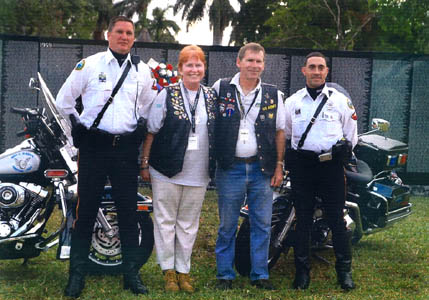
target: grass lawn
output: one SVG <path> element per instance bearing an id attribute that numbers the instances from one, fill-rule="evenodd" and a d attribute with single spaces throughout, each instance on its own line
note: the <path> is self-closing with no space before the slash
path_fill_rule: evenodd
<path id="1" fill-rule="evenodd" d="M 429 197 L 412 197 L 413 213 L 410 217 L 385 231 L 364 237 L 354 248 L 353 276 L 358 288 L 345 294 L 336 283 L 336 275 L 333 265 L 334 257 L 331 249 L 317 254 L 329 261 L 330 265 L 316 258 L 312 259 L 312 281 L 308 291 L 294 291 L 291 287 L 294 275 L 293 255 L 282 256 L 275 267 L 271 271 L 271 280 L 278 287 L 278 291 L 268 292 L 262 291 L 250 286 L 249 279 L 238 276 L 234 283 L 234 289 L 230 291 L 219 291 L 214 288 L 216 269 L 214 252 L 218 221 L 216 195 L 215 191 L 208 191 L 201 216 L 199 233 L 193 252 L 191 273 L 197 292 L 191 295 L 183 293 L 164 293 L 163 288 L 163 278 L 154 253 L 147 264 L 140 271 L 141 276 L 150 291 L 149 295 L 136 297 L 128 291 L 122 290 L 122 276 L 87 276 L 85 289 L 80 299 L 126 300 L 131 299 L 220 299 L 228 300 L 245 299 L 272 300 L 287 299 L 336 300 L 351 299 L 355 300 L 384 299 L 394 300 L 429 299 Z M 55 260 L 56 249 L 52 249 L 31 260 L 26 266 L 22 265 L 23 259 L 0 261 L 0 300 L 66 299 L 62 294 L 67 281 L 68 262 Z"/>

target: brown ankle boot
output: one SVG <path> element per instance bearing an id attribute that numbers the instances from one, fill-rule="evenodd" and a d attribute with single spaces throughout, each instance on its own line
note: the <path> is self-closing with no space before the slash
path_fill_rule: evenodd
<path id="1" fill-rule="evenodd" d="M 194 292 L 194 288 L 192 286 L 190 282 L 190 278 L 189 274 L 182 273 L 178 273 L 178 278 L 179 286 L 181 290 L 187 292 L 192 293 Z"/>
<path id="2" fill-rule="evenodd" d="M 176 273 L 176 271 L 172 269 L 170 269 L 165 271 L 164 279 L 165 281 L 165 290 L 168 292 L 176 292 L 180 290 L 179 286 L 178 285 L 178 281 Z"/>

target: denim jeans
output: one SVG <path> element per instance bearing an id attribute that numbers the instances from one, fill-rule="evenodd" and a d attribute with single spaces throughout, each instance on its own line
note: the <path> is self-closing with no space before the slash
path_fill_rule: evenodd
<path id="1" fill-rule="evenodd" d="M 240 162 L 235 162 L 232 167 L 226 170 L 218 168 L 216 175 L 216 182 L 218 193 L 218 202 L 220 222 L 216 244 L 217 279 L 235 279 L 235 273 L 233 267 L 234 261 L 236 233 L 237 229 L 240 210 L 246 196 L 249 207 L 250 225 L 250 243 L 251 269 L 250 280 L 268 279 L 269 275 L 268 270 L 268 256 L 270 236 L 272 211 L 272 201 L 273 193 L 270 186 L 270 178 L 261 172 L 259 162 L 248 163 Z"/>

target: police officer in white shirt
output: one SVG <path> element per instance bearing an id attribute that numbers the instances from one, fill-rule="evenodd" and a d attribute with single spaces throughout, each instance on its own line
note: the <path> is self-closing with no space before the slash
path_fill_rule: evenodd
<path id="1" fill-rule="evenodd" d="M 290 177 L 297 217 L 297 240 L 294 248 L 296 273 L 293 285 L 294 289 L 307 289 L 310 282 L 310 263 L 309 259 L 310 239 L 310 232 L 313 215 L 313 200 L 316 194 L 321 196 L 329 225 L 332 230 L 334 251 L 336 258 L 336 268 L 338 281 L 342 289 L 349 290 L 355 287 L 351 274 L 351 267 L 352 257 L 350 240 L 347 236 L 345 223 L 343 218 L 346 190 L 344 170 L 342 158 L 352 149 L 357 142 L 357 119 L 355 110 L 350 99 L 338 90 L 328 85 L 325 81 L 329 71 L 325 56 L 318 52 L 313 52 L 306 56 L 305 64 L 302 68 L 302 72 L 306 79 L 306 87 L 298 91 L 287 99 L 285 103 L 286 113 L 286 138 L 291 140 L 292 151 L 287 151 L 286 158 L 290 172 Z M 327 99 L 311 128 L 306 130 L 319 105 L 325 97 Z M 331 154 L 331 150 L 336 143 L 341 151 Z"/>
<path id="2" fill-rule="evenodd" d="M 138 230 L 136 217 L 137 203 L 138 150 L 143 137 L 137 120 L 145 116 L 156 93 L 152 88 L 153 83 L 149 67 L 137 58 L 129 54 L 134 42 L 134 24 L 130 19 L 120 16 L 112 19 L 109 25 L 107 34 L 109 49 L 86 58 L 79 62 L 58 93 L 56 104 L 58 109 L 65 117 L 77 120 L 72 129 L 75 146 L 79 146 L 79 174 L 78 193 L 79 197 L 73 231 L 70 258 L 69 280 L 64 295 L 75 298 L 79 297 L 84 287 L 85 269 L 94 224 L 104 186 L 108 177 L 112 185 L 113 198 L 118 211 L 119 226 L 124 272 L 124 288 L 129 289 L 135 294 L 144 294 L 148 292 L 138 275 L 139 268 L 136 263 L 138 255 Z M 121 86 L 99 122 L 94 122 L 110 96 L 116 84 L 126 68 L 130 68 Z M 76 100 L 80 95 L 82 99 L 83 110 L 80 116 L 75 108 Z"/>

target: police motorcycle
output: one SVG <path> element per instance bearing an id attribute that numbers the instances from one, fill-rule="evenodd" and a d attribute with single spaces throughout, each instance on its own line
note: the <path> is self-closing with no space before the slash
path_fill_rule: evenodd
<path id="1" fill-rule="evenodd" d="M 375 133 L 388 131 L 391 123 L 382 119 L 372 119 L 372 125 L 373 129 L 360 135 L 358 143 L 354 149 L 355 156 L 346 167 L 347 189 L 347 196 L 344 209 L 344 219 L 352 244 L 356 244 L 365 235 L 371 234 L 390 227 L 394 223 L 405 218 L 411 214 L 412 205 L 409 201 L 410 193 L 410 186 L 404 185 L 395 171 L 405 168 L 408 156 L 408 145 L 401 142 Z M 294 246 L 296 235 L 296 215 L 291 195 L 292 191 L 287 170 L 282 185 L 274 191 L 268 264 L 269 270 L 275 265 L 282 253 L 287 254 L 290 248 Z M 236 238 L 235 259 L 235 267 L 241 275 L 248 276 L 250 272 L 250 226 L 247 204 L 241 208 L 240 214 L 243 219 Z M 329 227 L 321 204 L 323 199 L 315 196 L 313 220 L 311 232 L 311 249 L 318 250 L 332 248 L 332 241 Z M 316 255 L 320 260 L 324 259 Z"/>
<path id="2" fill-rule="evenodd" d="M 11 108 L 11 112 L 21 116 L 25 126 L 24 130 L 17 133 L 18 136 L 26 136 L 22 142 L 0 154 L 0 259 L 13 259 L 24 258 L 24 263 L 57 245 L 57 260 L 69 259 L 71 243 L 71 229 L 73 222 L 73 213 L 77 200 L 77 150 L 72 143 L 70 126 L 56 109 L 54 99 L 41 75 L 38 72 L 38 80 L 30 79 L 30 88 L 43 91 L 45 108 Z M 90 251 L 88 257 L 88 272 L 114 274 L 121 271 L 122 257 L 117 215 L 110 186 L 105 187 L 93 231 Z M 139 256 L 139 269 L 149 258 L 153 249 L 153 224 L 150 215 L 152 211 L 152 198 L 137 193 L 137 201 L 140 255 Z M 48 232 L 47 225 L 48 221 L 56 218 L 54 211 L 56 205 L 60 211 L 60 223 L 52 232 Z"/>

